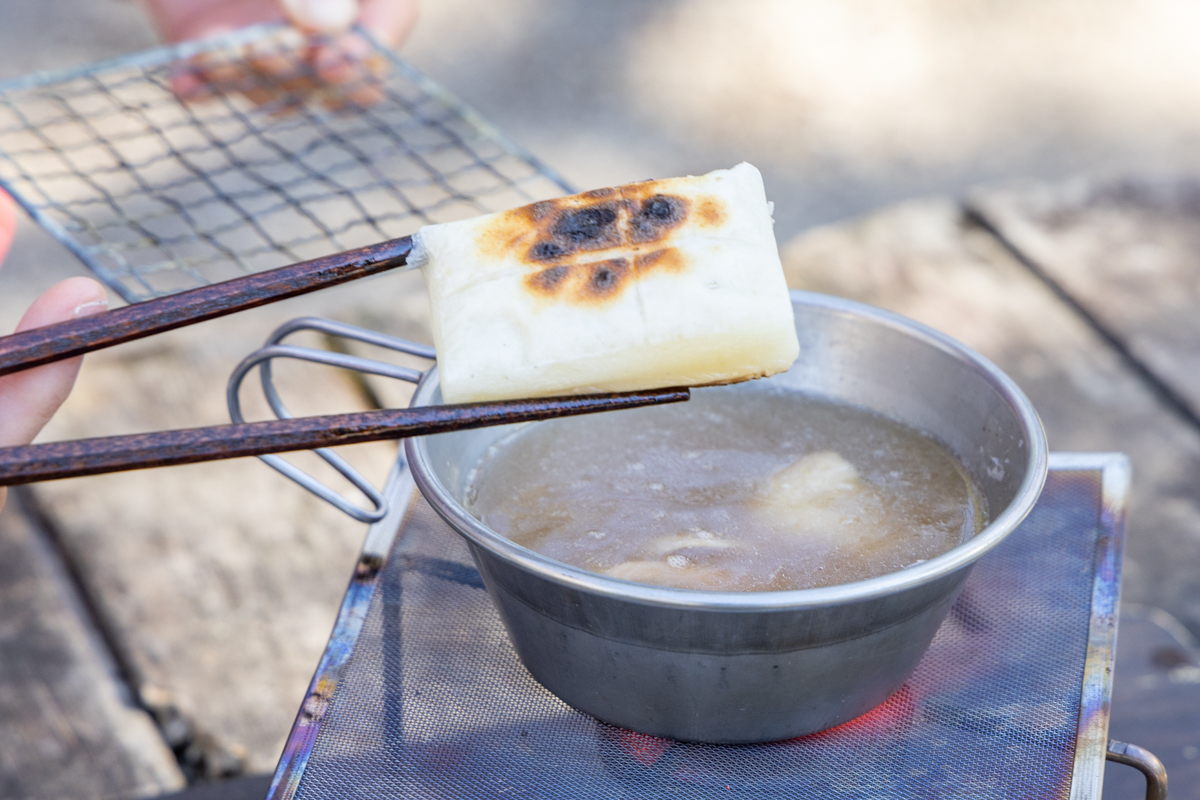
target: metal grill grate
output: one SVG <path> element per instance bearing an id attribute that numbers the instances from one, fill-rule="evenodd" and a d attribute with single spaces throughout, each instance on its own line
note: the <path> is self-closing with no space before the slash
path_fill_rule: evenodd
<path id="1" fill-rule="evenodd" d="M 304 54 L 313 43 L 282 26 L 261 26 L 232 34 L 70 71 L 30 76 L 0 85 L 0 182 L 46 230 L 72 249 L 104 282 L 130 303 L 411 233 L 422 224 L 457 219 L 570 192 L 566 183 L 415 69 L 376 44 L 362 59 L 346 63 L 336 85 L 321 82 Z M 182 103 L 176 93 L 185 90 L 205 96 Z"/>
<path id="2" fill-rule="evenodd" d="M 518 661 L 463 542 L 417 497 L 378 580 L 379 557 L 366 555 L 283 757 L 271 796 L 277 800 L 360 797 L 679 798 L 1068 798 L 1098 797 L 1107 719 L 1113 616 L 1119 579 L 1126 474 L 1118 457 L 1060 457 L 1038 506 L 1015 533 L 980 561 L 915 674 L 890 700 L 866 715 L 827 732 L 769 745 L 723 746 L 684 744 L 622 731 L 574 711 L 540 687 Z"/>

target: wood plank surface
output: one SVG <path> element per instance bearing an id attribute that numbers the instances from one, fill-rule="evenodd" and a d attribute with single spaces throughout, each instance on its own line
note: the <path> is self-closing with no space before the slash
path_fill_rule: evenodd
<path id="1" fill-rule="evenodd" d="M 981 189 L 970 196 L 970 204 L 1005 238 L 1030 258 L 1049 280 L 1058 285 L 1176 396 L 1195 418 L 1200 418 L 1200 180 L 1094 180 L 1082 178 L 1062 183 L 1016 182 Z"/>
<path id="2" fill-rule="evenodd" d="M 272 770 L 327 638 L 366 529 L 253 459 L 233 461 L 52 482 L 31 487 L 32 497 L 58 533 L 91 598 L 113 632 L 113 646 L 131 666 L 143 703 L 155 711 L 167 741 L 181 753 L 184 770 L 194 779 Z M 40 440 L 128 433 L 228 422 L 224 384 L 233 367 L 286 318 L 323 313 L 348 322 L 382 323 L 395 308 L 424 304 L 420 275 L 387 276 L 177 331 L 88 356 L 76 390 Z M 288 363 L 277 367 L 278 383 L 289 407 L 297 415 L 353 411 L 367 408 L 359 383 L 335 369 Z M 394 442 L 340 449 L 380 486 L 395 455 Z M 267 418 L 256 377 L 250 378 L 243 393 L 249 419 Z M 305 453 L 295 459 L 353 497 L 353 490 L 314 458 Z M 324 345 L 316 335 L 299 335 L 296 344 Z"/>
<path id="3" fill-rule="evenodd" d="M 8 798 L 117 798 L 150 796 L 181 788 L 184 778 L 149 714 L 137 707 L 50 544 L 14 499 L 0 515 L 0 708 L 0 796 Z"/>
<path id="4" fill-rule="evenodd" d="M 1195 631 L 1200 629 L 1200 491 L 1200 431 L 1169 410 L 1103 339 L 987 232 L 967 221 L 959 205 L 945 198 L 905 203 L 849 223 L 817 229 L 785 245 L 784 266 L 791 286 L 846 296 L 891 309 L 937 328 L 975 348 L 1008 372 L 1029 395 L 1045 424 L 1052 450 L 1126 451 L 1133 461 L 1133 480 L 1124 589 L 1126 600 L 1165 608 Z"/>

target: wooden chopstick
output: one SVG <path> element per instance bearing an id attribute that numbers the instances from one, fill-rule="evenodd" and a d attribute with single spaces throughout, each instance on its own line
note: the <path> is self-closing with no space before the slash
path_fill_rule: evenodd
<path id="1" fill-rule="evenodd" d="M 442 433 L 458 430 L 684 401 L 689 398 L 689 390 L 675 389 L 436 406 L 290 419 L 31 445 L 0 449 L 0 487 L 105 473 L 184 464 Z"/>
<path id="2" fill-rule="evenodd" d="M 411 236 L 396 239 L 154 299 L 117 309 L 0 338 L 0 376 L 277 301 L 406 265 L 412 246 Z"/>

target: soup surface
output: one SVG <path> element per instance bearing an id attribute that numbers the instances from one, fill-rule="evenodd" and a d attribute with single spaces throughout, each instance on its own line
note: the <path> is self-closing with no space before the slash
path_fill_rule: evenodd
<path id="1" fill-rule="evenodd" d="M 567 564 L 633 581 L 681 588 L 733 591 L 771 591 L 826 586 L 886 574 L 945 552 L 979 532 L 986 520 L 982 500 L 959 463 L 945 448 L 917 431 L 873 413 L 770 388 L 747 390 L 696 390 L 688 403 L 527 424 L 491 448 L 471 477 L 466 506 L 484 524 L 521 545 Z"/>

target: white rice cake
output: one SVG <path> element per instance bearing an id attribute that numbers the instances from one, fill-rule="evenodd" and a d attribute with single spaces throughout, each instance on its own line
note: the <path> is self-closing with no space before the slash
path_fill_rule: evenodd
<path id="1" fill-rule="evenodd" d="M 760 172 L 745 163 L 702 176 L 650 181 L 597 190 L 459 222 L 421 227 L 409 263 L 422 268 L 431 295 L 433 331 L 444 400 L 450 403 L 738 382 L 788 370 L 800 350 Z"/>

